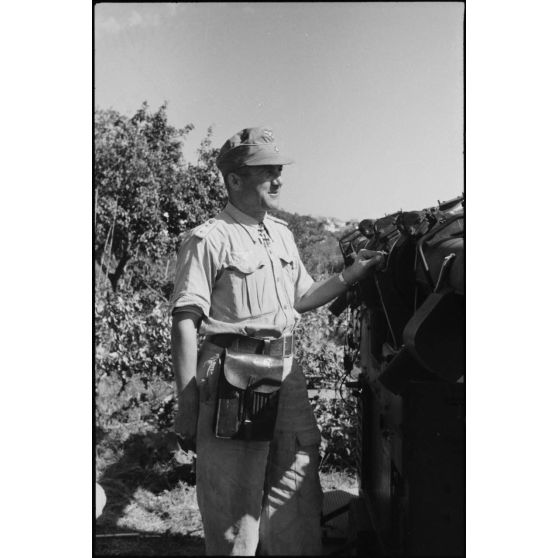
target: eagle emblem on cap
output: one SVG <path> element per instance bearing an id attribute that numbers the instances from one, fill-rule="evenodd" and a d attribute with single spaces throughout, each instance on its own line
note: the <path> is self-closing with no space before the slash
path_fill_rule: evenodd
<path id="1" fill-rule="evenodd" d="M 274 139 L 272 130 L 267 128 L 264 128 L 262 131 L 266 138 L 267 138 L 273 141 Z"/>

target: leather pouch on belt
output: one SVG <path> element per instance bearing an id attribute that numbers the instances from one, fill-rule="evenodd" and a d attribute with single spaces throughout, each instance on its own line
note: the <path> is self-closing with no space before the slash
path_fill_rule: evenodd
<path id="1" fill-rule="evenodd" d="M 283 371 L 283 358 L 274 356 L 241 353 L 226 349 L 221 357 L 218 387 L 215 426 L 215 434 L 217 438 L 267 441 L 272 439 L 277 415 L 279 395 Z"/>

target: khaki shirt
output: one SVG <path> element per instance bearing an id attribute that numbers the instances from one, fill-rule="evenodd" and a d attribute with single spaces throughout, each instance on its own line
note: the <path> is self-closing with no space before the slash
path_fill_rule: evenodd
<path id="1" fill-rule="evenodd" d="M 170 303 L 170 310 L 176 307 L 195 306 L 203 313 L 200 331 L 203 335 L 230 333 L 259 337 L 278 337 L 292 333 L 301 316 L 293 307 L 314 283 L 301 261 L 293 236 L 284 221 L 270 215 L 264 218 L 263 223 L 269 237 L 269 243 L 261 242 L 258 221 L 239 210 L 229 202 L 221 213 L 188 233 L 182 244 L 178 257 L 174 290 Z M 320 436 L 308 399 L 305 379 L 299 366 L 294 362 L 282 384 L 277 430 L 296 431 L 302 445 L 319 443 Z"/>
<path id="2" fill-rule="evenodd" d="M 312 285 L 313 281 L 302 263 L 292 234 L 283 221 L 267 214 L 263 222 L 270 238 L 268 246 L 260 241 L 257 221 L 229 203 L 217 217 L 192 230 L 183 241 L 178 258 L 175 285 L 170 305 L 171 309 L 182 306 L 196 306 L 204 313 L 200 333 L 206 335 L 221 333 L 234 333 L 257 337 L 278 337 L 292 332 L 300 317 L 294 306 L 299 299 Z"/>

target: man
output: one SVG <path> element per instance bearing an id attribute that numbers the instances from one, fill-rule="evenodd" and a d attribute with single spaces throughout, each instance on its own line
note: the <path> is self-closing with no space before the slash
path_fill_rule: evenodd
<path id="1" fill-rule="evenodd" d="M 285 222 L 267 213 L 278 207 L 283 166 L 292 162 L 279 151 L 271 130 L 264 128 L 246 128 L 231 138 L 221 148 L 217 161 L 230 199 L 221 213 L 193 230 L 183 242 L 178 259 L 174 293 L 171 299 L 173 364 L 179 397 L 179 408 L 175 425 L 176 431 L 196 444 L 197 459 L 196 470 L 198 502 L 203 521 L 207 555 L 254 555 L 256 551 L 268 555 L 321 555 L 320 519 L 322 495 L 318 474 L 320 433 L 308 399 L 304 375 L 293 358 L 293 336 L 300 313 L 319 307 L 343 293 L 349 285 L 362 278 L 382 257 L 377 253 L 361 250 L 354 264 L 336 276 L 315 284 L 301 261 L 292 235 Z M 217 438 L 214 432 L 220 356 L 234 339 L 238 346 L 250 347 L 261 339 L 261 352 L 272 345 L 281 349 L 283 373 L 273 439 L 268 441 Z M 197 331 L 207 337 L 197 355 Z"/>

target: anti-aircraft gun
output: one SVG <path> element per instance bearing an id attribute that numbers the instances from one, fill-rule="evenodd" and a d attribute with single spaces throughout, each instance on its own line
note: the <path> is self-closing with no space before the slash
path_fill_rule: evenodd
<path id="1" fill-rule="evenodd" d="M 345 308 L 350 313 L 345 352 L 345 368 L 354 381 L 348 382 L 359 402 L 357 451 L 359 496 L 350 507 L 353 545 L 359 553 L 386 556 L 461 556 L 465 554 L 464 387 L 465 360 L 464 347 L 464 197 L 459 197 L 420 211 L 402 211 L 374 220 L 363 220 L 357 229 L 343 237 L 339 243 L 346 265 L 350 265 L 359 249 L 383 250 L 387 253 L 383 265 L 329 307 L 338 316 Z"/>

